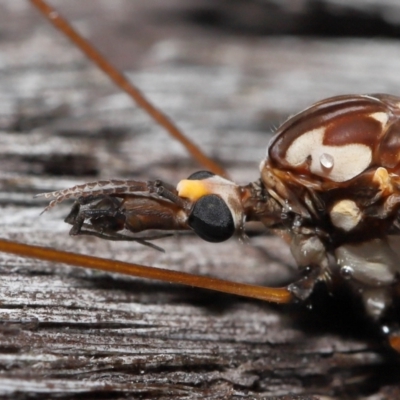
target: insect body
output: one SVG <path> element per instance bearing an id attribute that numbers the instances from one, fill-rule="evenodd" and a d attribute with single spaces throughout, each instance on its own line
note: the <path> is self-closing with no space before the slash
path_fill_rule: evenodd
<path id="1" fill-rule="evenodd" d="M 280 204 L 292 238 L 291 246 L 293 255 L 300 266 L 318 266 L 318 276 L 331 276 L 335 271 L 329 265 L 329 255 L 334 259 L 334 267 L 339 267 L 339 272 L 360 287 L 368 313 L 375 318 L 380 318 L 392 299 L 392 292 L 398 271 L 397 245 L 399 196 L 399 171 L 398 148 L 400 105 L 400 98 L 386 95 L 342 96 L 321 101 L 288 121 L 280 128 L 268 151 L 268 158 L 262 163 L 261 170 L 262 180 L 267 190 Z"/>
<path id="2" fill-rule="evenodd" d="M 392 301 L 400 270 L 397 243 L 399 228 L 398 212 L 400 205 L 399 149 L 400 143 L 400 98 L 380 94 L 376 95 L 347 95 L 324 100 L 289 119 L 279 128 L 268 149 L 266 159 L 260 163 L 260 180 L 246 185 L 240 185 L 209 172 L 200 171 L 179 182 L 176 188 L 159 181 L 150 182 L 122 181 L 113 180 L 90 183 L 42 195 L 54 199 L 47 209 L 69 197 L 78 198 L 65 222 L 72 224 L 71 234 L 90 234 L 113 240 L 148 240 L 159 236 L 140 236 L 140 232 L 150 230 L 192 230 L 203 240 L 220 243 L 235 234 L 244 235 L 245 221 L 259 221 L 269 228 L 284 233 L 289 239 L 292 253 L 304 276 L 287 288 L 294 296 L 302 300 L 308 297 L 317 281 L 323 280 L 328 282 L 339 277 L 349 280 L 361 293 L 368 314 L 375 319 L 382 319 Z"/>

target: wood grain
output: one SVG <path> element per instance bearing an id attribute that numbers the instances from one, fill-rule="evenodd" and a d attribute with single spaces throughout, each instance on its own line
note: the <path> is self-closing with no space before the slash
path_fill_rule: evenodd
<path id="1" fill-rule="evenodd" d="M 62 398 L 109 399 L 132 398 L 173 399 L 254 399 L 277 398 L 288 399 L 399 398 L 399 359 L 387 350 L 375 327 L 366 320 L 357 299 L 344 289 L 332 296 L 321 286 L 307 304 L 281 307 L 188 288 L 39 262 L 0 254 L 0 398 Z M 162 179 L 174 183 L 199 168 L 168 136 L 116 89 L 24 1 L 0 2 L 0 211 L 1 237 L 19 241 L 251 283 L 279 285 L 290 282 L 296 275 L 288 249 L 280 239 L 267 234 L 253 236 L 245 246 L 235 240 L 216 246 L 187 235 L 157 241 L 166 251 L 165 255 L 132 243 L 111 243 L 92 238 L 70 238 L 63 220 L 69 205 L 62 205 L 39 217 L 45 203 L 31 197 L 36 193 L 102 178 Z M 234 180 L 248 182 L 258 177 L 258 163 L 263 157 L 274 127 L 315 100 L 337 94 L 385 92 L 400 94 L 398 41 L 393 39 L 350 39 L 249 36 L 192 23 L 190 7 L 180 1 L 119 2 L 112 8 L 106 2 L 54 1 L 84 34 L 96 42 L 156 104 L 165 110 L 202 148 L 229 169 Z M 192 6 L 205 5 L 199 1 Z"/>

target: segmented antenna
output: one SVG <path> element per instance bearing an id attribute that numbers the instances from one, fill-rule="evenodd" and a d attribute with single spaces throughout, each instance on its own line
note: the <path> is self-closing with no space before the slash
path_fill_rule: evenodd
<path id="1" fill-rule="evenodd" d="M 47 199 L 54 198 L 42 212 L 43 214 L 45 212 L 67 199 L 101 195 L 122 194 L 145 193 L 149 193 L 149 191 L 147 183 L 131 180 L 120 180 L 112 179 L 110 180 L 104 180 L 85 183 L 61 190 L 50 192 L 41 193 L 34 196 L 35 198 L 42 197 Z"/>

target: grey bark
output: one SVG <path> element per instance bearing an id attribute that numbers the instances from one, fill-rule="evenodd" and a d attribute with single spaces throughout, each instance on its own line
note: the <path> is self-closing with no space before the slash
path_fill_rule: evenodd
<path id="1" fill-rule="evenodd" d="M 388 350 L 377 329 L 365 317 L 357 298 L 341 287 L 332 296 L 321 286 L 306 305 L 278 306 L 194 289 L 57 265 L 0 254 L 0 397 L 5 398 L 134 398 L 171 399 L 280 398 L 284 399 L 399 398 L 399 359 Z M 1 236 L 12 240 L 229 279 L 272 286 L 288 284 L 297 276 L 287 247 L 280 239 L 268 234 L 252 236 L 246 245 L 233 240 L 217 246 L 186 235 L 160 240 L 165 255 L 131 243 L 112 243 L 93 238 L 70 238 L 63 218 L 69 211 L 66 203 L 39 217 L 46 202 L 32 199 L 33 194 L 102 178 L 160 179 L 175 183 L 199 168 L 180 147 L 122 94 L 24 1 L 1 1 L 0 8 L 0 212 Z M 263 157 L 274 126 L 316 100 L 336 94 L 383 92 L 400 94 L 398 41 L 393 39 L 335 39 L 238 35 L 231 29 L 207 29 L 186 17 L 196 8 L 227 10 L 220 5 L 197 1 L 190 5 L 181 1 L 115 2 L 112 8 L 106 2 L 54 1 L 95 44 L 111 57 L 148 96 L 171 116 L 202 148 L 229 169 L 233 178 L 241 183 L 258 179 L 258 163 Z M 239 16 L 238 8 L 227 8 L 228 15 Z"/>

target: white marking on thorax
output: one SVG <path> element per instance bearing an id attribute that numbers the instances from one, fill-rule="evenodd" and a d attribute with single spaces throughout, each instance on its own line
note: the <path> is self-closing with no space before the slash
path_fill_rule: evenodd
<path id="1" fill-rule="evenodd" d="M 348 199 L 337 202 L 330 211 L 330 215 L 332 223 L 335 227 L 348 231 L 352 230 L 353 228 L 357 226 L 362 217 L 361 212 L 357 205 L 354 201 Z"/>
<path id="2" fill-rule="evenodd" d="M 323 141 L 325 133 L 325 128 L 319 128 L 307 132 L 296 138 L 286 152 L 286 161 L 294 167 L 301 165 L 310 157 L 310 171 L 316 175 L 326 177 L 336 182 L 343 182 L 353 178 L 365 170 L 370 165 L 372 158 L 372 153 L 371 148 L 363 144 L 350 144 L 338 146 L 332 146 L 324 145 Z"/>
<path id="3" fill-rule="evenodd" d="M 389 115 L 385 112 L 377 112 L 375 113 L 371 113 L 369 116 L 377 121 L 381 123 L 382 127 L 385 127 L 388 121 L 389 117 Z"/>

